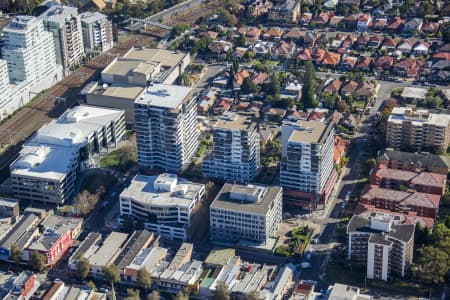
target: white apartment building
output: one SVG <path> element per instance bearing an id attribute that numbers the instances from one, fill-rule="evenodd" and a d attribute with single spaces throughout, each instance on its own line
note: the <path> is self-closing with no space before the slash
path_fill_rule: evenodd
<path id="1" fill-rule="evenodd" d="M 107 16 L 101 13 L 97 12 L 85 12 L 80 14 L 84 46 L 85 50 L 94 50 L 103 52 L 107 51 L 113 47 L 113 36 L 112 23 L 108 20 Z"/>
<path id="2" fill-rule="evenodd" d="M 394 216 L 386 213 L 374 213 L 369 216 L 356 215 L 352 217 L 347 227 L 348 241 L 348 258 L 354 260 L 358 263 L 367 266 L 367 278 L 374 279 L 387 280 L 393 275 L 405 276 L 406 271 L 413 258 L 414 236 L 415 225 L 403 223 L 398 216 Z"/>
<path id="3" fill-rule="evenodd" d="M 446 152 L 450 142 L 450 115 L 444 114 L 437 114 L 427 111 L 429 110 L 410 107 L 395 107 L 392 111 L 387 123 L 387 132 L 386 136 L 387 144 L 397 150 L 399 150 L 404 147 L 410 147 L 418 151 L 428 150 L 432 148 Z"/>
<path id="4" fill-rule="evenodd" d="M 12 185 L 14 191 L 19 200 L 34 201 L 55 204 L 63 204 L 74 195 L 77 172 L 82 168 L 90 167 L 92 155 L 108 149 L 122 139 L 125 131 L 124 111 L 87 106 L 78 106 L 67 111 L 59 118 L 42 127 L 23 147 L 18 157 L 10 166 Z"/>
<path id="5" fill-rule="evenodd" d="M 198 144 L 199 131 L 197 127 L 197 114 L 195 98 L 191 95 L 192 89 L 187 87 L 161 84 L 152 84 L 144 90 L 141 94 L 135 101 L 135 123 L 138 163 L 142 169 L 159 169 L 174 173 L 178 172 L 189 163 L 197 150 Z"/>
<path id="6" fill-rule="evenodd" d="M 77 8 L 67 6 L 56 5 L 52 6 L 38 17 L 43 20 L 45 29 L 53 34 L 53 38 L 55 47 L 57 64 L 62 65 L 66 69 L 80 63 L 80 62 L 84 55 L 84 49 L 81 19 Z"/>
<path id="7" fill-rule="evenodd" d="M 61 68 L 56 65 L 55 50 L 51 33 L 45 31 L 41 20 L 31 16 L 15 16 L 7 26 L 3 29 L 2 44 L 2 52 L 4 61 L 0 61 L 0 119 L 4 118 L 25 104 L 37 93 L 45 89 L 50 87 L 62 78 Z"/>
<path id="8" fill-rule="evenodd" d="M 177 239 L 186 240 L 188 237 L 188 232 L 192 219 L 192 213 L 194 208 L 203 198 L 205 191 L 205 185 L 195 183 L 179 178 L 174 174 L 163 174 L 156 176 L 151 176 L 137 175 L 132 181 L 129 187 L 124 190 L 120 196 L 120 209 L 121 221 L 127 218 L 131 218 L 134 221 L 143 223 L 145 229 L 157 233 L 162 236 L 171 239 Z"/>
<path id="9" fill-rule="evenodd" d="M 257 128 L 257 123 L 253 121 L 251 116 L 246 116 L 233 113 L 224 113 L 213 126 L 213 139 L 214 143 L 212 152 L 203 162 L 203 173 L 205 176 L 222 180 L 246 184 L 252 181 L 255 176 L 260 165 L 260 147 L 259 134 Z"/>
<path id="10" fill-rule="evenodd" d="M 327 123 L 316 121 L 300 121 L 298 122 L 284 122 L 282 132 L 282 154 L 280 170 L 280 185 L 286 190 L 293 191 L 288 193 L 288 204 L 304 206 L 314 210 L 319 202 L 325 202 L 330 192 L 334 182 L 333 148 L 334 146 L 334 122 Z"/>
<path id="11" fill-rule="evenodd" d="M 261 244 L 266 244 L 268 238 L 273 237 L 282 219 L 282 188 L 277 186 L 241 185 L 226 183 L 222 188 L 210 206 L 210 237 L 213 242 L 220 243 L 234 243 L 244 241 Z"/>

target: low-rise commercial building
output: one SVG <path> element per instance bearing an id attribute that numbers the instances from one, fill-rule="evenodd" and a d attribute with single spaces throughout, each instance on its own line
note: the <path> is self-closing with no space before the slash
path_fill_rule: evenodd
<path id="1" fill-rule="evenodd" d="M 255 176 L 260 165 L 260 144 L 257 123 L 253 121 L 251 116 L 240 115 L 233 113 L 224 113 L 213 126 L 213 149 L 209 156 L 203 160 L 203 174 L 208 177 L 215 178 L 221 180 L 245 184 L 251 182 Z"/>
<path id="2" fill-rule="evenodd" d="M 19 199 L 31 202 L 35 201 L 50 204 L 62 204 L 74 196 L 75 188 L 75 180 L 80 169 L 92 167 L 91 156 L 111 147 L 115 147 L 122 138 L 125 132 L 124 111 L 88 106 L 77 106 L 67 111 L 59 118 L 44 126 L 29 140 L 25 143 L 18 157 L 10 166 L 12 186 L 15 194 Z"/>
<path id="3" fill-rule="evenodd" d="M 19 214 L 19 201 L 15 199 L 6 198 L 0 197 L 0 218 L 17 217 Z"/>
<path id="4" fill-rule="evenodd" d="M 193 209 L 203 198 L 205 191 L 205 186 L 182 179 L 173 174 L 162 174 L 157 176 L 153 176 L 137 175 L 132 181 L 129 187 L 124 190 L 120 196 L 120 211 L 122 220 L 129 218 L 136 222 L 142 222 L 147 230 L 157 233 L 166 238 L 186 240 L 188 237 L 188 231 L 191 225 Z"/>
<path id="5" fill-rule="evenodd" d="M 0 295 L 1 299 L 10 300 L 14 299 L 17 300 L 29 300 L 39 287 L 41 283 L 38 279 L 35 274 L 30 271 L 23 271 L 18 275 L 11 278 L 5 285 L 1 287 Z"/>
<path id="6" fill-rule="evenodd" d="M 1 241 L 0 244 L 0 260 L 8 260 L 11 254 L 11 247 L 14 245 L 20 248 L 20 249 L 24 249 L 31 241 L 30 239 L 38 234 L 37 226 L 40 220 L 40 218 L 34 214 L 28 214 L 21 217 L 17 222 L 9 231 Z"/>
<path id="7" fill-rule="evenodd" d="M 413 149 L 417 151 L 441 151 L 446 152 L 450 141 L 450 115 L 444 114 L 436 114 L 424 109 L 405 107 L 395 107 L 392 111 L 387 122 L 387 129 L 386 138 L 387 144 L 397 150 L 404 149 Z"/>
<path id="8" fill-rule="evenodd" d="M 118 268 L 121 273 L 123 274 L 125 268 L 134 260 L 141 249 L 146 248 L 150 245 L 154 238 L 154 234 L 146 230 L 139 230 L 134 232 L 128 240 L 115 260 L 114 263 Z"/>
<path id="9" fill-rule="evenodd" d="M 78 267 L 79 258 L 83 257 L 87 258 L 91 256 L 96 250 L 100 245 L 102 241 L 102 237 L 100 233 L 90 232 L 87 236 L 81 243 L 73 254 L 69 257 L 68 262 L 68 266 L 71 271 L 76 271 Z"/>
<path id="10" fill-rule="evenodd" d="M 152 273 L 160 262 L 167 257 L 167 249 L 162 247 L 156 246 L 154 243 L 152 247 L 142 249 L 136 256 L 134 260 L 125 268 L 123 273 L 125 280 L 133 281 L 137 281 L 139 269 L 145 268 L 149 273 Z"/>
<path id="11" fill-rule="evenodd" d="M 414 231 L 415 225 L 411 224 L 402 224 L 398 221 L 400 218 L 388 214 L 374 213 L 368 217 L 360 216 L 353 216 L 347 227 L 348 241 L 348 258 L 367 266 L 367 278 L 373 279 L 388 280 L 393 274 L 404 277 L 413 257 L 414 237 Z"/>
<path id="12" fill-rule="evenodd" d="M 249 185 L 245 186 L 226 183 L 216 197 L 210 207 L 210 237 L 213 242 L 222 243 L 235 243 L 242 240 L 259 244 L 266 244 L 269 238 L 273 236 L 279 225 L 282 219 L 282 188 L 275 186 L 268 187 L 255 185 Z"/>

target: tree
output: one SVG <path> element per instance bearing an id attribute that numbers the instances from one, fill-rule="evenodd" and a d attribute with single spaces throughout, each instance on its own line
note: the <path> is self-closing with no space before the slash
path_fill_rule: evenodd
<path id="1" fill-rule="evenodd" d="M 431 246 L 427 246 L 419 249 L 419 254 L 420 256 L 418 261 L 419 267 L 417 274 L 420 279 L 427 283 L 437 284 L 435 285 L 441 284 L 445 281 L 445 277 L 450 267 L 450 258 L 447 253 L 435 247 Z"/>
<path id="2" fill-rule="evenodd" d="M 254 82 L 252 81 L 250 77 L 246 77 L 243 81 L 241 88 L 242 92 L 247 93 L 256 93 L 258 92 L 258 88 Z"/>
<path id="3" fill-rule="evenodd" d="M 179 291 L 175 297 L 175 300 L 189 300 L 189 298 L 187 294 L 182 291 Z"/>
<path id="4" fill-rule="evenodd" d="M 127 291 L 127 296 L 126 300 L 139 300 L 140 298 L 140 294 L 139 290 L 130 288 L 128 288 Z"/>
<path id="5" fill-rule="evenodd" d="M 111 264 L 111 265 L 104 267 L 103 272 L 104 270 L 104 276 L 107 281 L 111 283 L 116 283 L 120 281 L 120 275 L 118 267 L 114 264 Z"/>
<path id="6" fill-rule="evenodd" d="M 151 276 L 149 272 L 145 268 L 141 268 L 138 272 L 137 277 L 137 281 L 140 287 L 146 290 L 147 290 L 150 288 L 151 284 Z"/>
<path id="7" fill-rule="evenodd" d="M 98 290 L 97 289 L 95 283 L 93 281 L 89 281 L 87 285 L 94 291 Z"/>
<path id="8" fill-rule="evenodd" d="M 88 275 L 90 268 L 90 264 L 87 258 L 83 257 L 81 257 L 78 262 L 77 271 L 77 275 L 80 280 L 84 280 Z"/>
<path id="9" fill-rule="evenodd" d="M 46 257 L 42 254 L 36 251 L 34 252 L 33 253 L 31 259 L 31 265 L 34 271 L 35 270 L 37 272 L 41 272 L 44 270 L 46 261 Z"/>
<path id="10" fill-rule="evenodd" d="M 22 255 L 22 251 L 18 246 L 14 245 L 12 245 L 10 251 L 11 252 L 10 256 L 10 260 L 14 261 L 15 263 L 19 263 L 21 260 Z"/>
<path id="11" fill-rule="evenodd" d="M 302 88 L 302 99 L 303 105 L 305 109 L 312 108 L 314 107 L 315 97 L 314 93 L 315 89 L 316 81 L 316 76 L 313 64 L 311 60 L 308 60 L 305 65 L 305 69 L 304 82 Z"/>
<path id="12" fill-rule="evenodd" d="M 250 291 L 252 292 L 248 293 L 247 298 L 247 300 L 258 300 L 260 299 L 260 295 L 259 291 L 255 290 L 256 291 Z"/>
<path id="13" fill-rule="evenodd" d="M 338 101 L 336 107 L 339 112 L 344 112 L 342 113 L 348 112 L 349 109 L 348 104 L 344 101 Z"/>
<path id="14" fill-rule="evenodd" d="M 153 292 L 147 295 L 146 299 L 149 300 L 160 300 L 160 296 L 159 291 L 155 290 Z"/>
<path id="15" fill-rule="evenodd" d="M 214 292 L 213 293 L 213 297 L 211 297 L 215 300 L 229 300 L 230 298 L 230 292 L 228 286 L 223 282 L 219 282 L 216 286 L 216 288 Z"/>

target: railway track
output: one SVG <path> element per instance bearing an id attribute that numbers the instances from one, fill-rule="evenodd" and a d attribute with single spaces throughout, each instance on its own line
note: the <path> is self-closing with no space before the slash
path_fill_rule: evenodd
<path id="1" fill-rule="evenodd" d="M 89 82 L 95 79 L 106 66 L 114 59 L 114 55 L 122 55 L 128 51 L 132 46 L 141 46 L 148 45 L 151 39 L 149 36 L 136 36 L 136 37 L 118 45 L 110 50 L 107 54 L 102 54 L 92 59 L 86 64 L 82 66 L 58 83 L 40 95 L 38 95 L 29 103 L 20 109 L 12 116 L 0 124 L 0 183 L 6 178 L 8 166 L 17 156 L 23 143 L 45 124 L 58 117 L 69 107 L 73 106 L 77 102 L 79 91 Z M 55 97 L 65 98 L 67 102 L 55 102 Z"/>

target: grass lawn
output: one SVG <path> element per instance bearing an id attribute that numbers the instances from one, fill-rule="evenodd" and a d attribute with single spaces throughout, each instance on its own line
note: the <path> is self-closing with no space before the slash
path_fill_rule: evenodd
<path id="1" fill-rule="evenodd" d="M 291 230 L 288 234 L 291 238 L 287 240 L 289 244 L 285 245 L 279 245 L 276 249 L 274 253 L 281 256 L 292 257 L 296 255 L 302 255 L 309 241 L 312 231 L 307 227 L 299 227 Z"/>
<path id="2" fill-rule="evenodd" d="M 109 168 L 116 169 L 121 171 L 125 171 L 131 167 L 131 165 L 135 164 L 137 159 L 135 150 L 131 147 L 123 147 L 109 153 L 104 157 L 100 161 L 100 166 L 103 168 Z"/>

